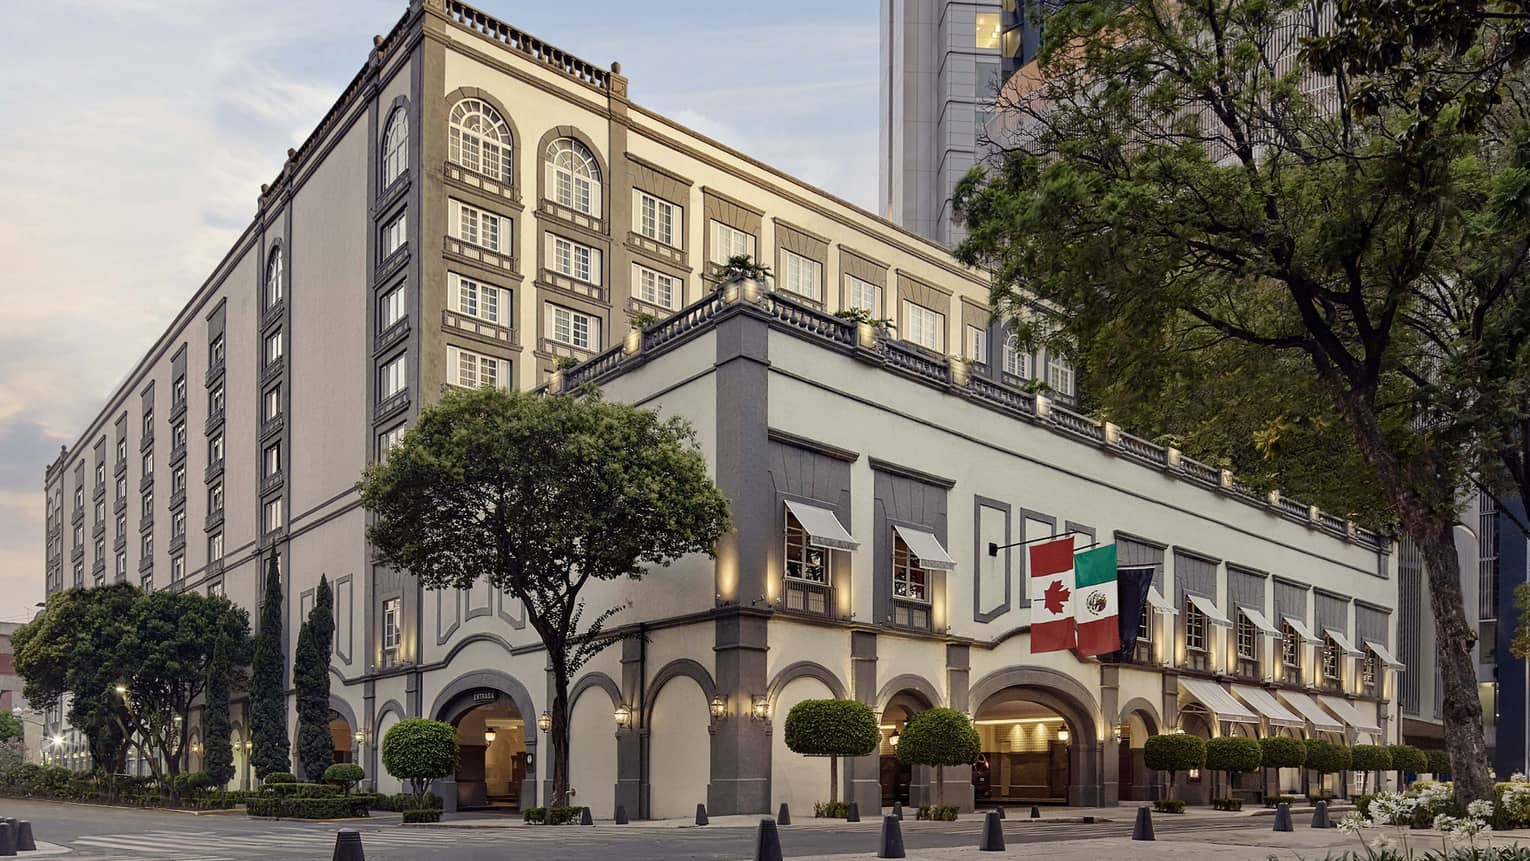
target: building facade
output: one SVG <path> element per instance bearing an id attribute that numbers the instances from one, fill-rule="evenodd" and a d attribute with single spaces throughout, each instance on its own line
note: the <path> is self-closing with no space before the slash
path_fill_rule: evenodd
<path id="1" fill-rule="evenodd" d="M 572 693 L 573 777 L 577 803 L 649 817 L 770 810 L 825 798 L 828 765 L 789 754 L 774 724 L 804 697 L 854 696 L 882 715 L 883 751 L 845 764 L 844 782 L 863 805 L 930 798 L 932 774 L 899 766 L 892 754 L 904 720 L 924 707 L 951 706 L 975 715 L 985 755 L 973 769 L 946 769 L 946 798 L 1107 804 L 1155 791 L 1141 760 L 1142 739 L 1155 732 L 1328 734 L 1353 740 L 1396 739 L 1396 553 L 1379 537 L 1288 498 L 1254 495 L 1233 476 L 1069 410 L 1074 372 L 1059 357 L 1016 354 L 988 313 L 984 277 L 956 265 L 943 248 L 635 105 L 618 64 L 598 68 L 455 0 L 416 0 L 259 199 L 254 221 L 96 418 L 46 471 L 48 593 L 114 581 L 222 594 L 257 614 L 267 554 L 282 570 L 288 639 L 308 612 L 321 574 L 335 590 L 332 709 L 336 759 L 360 762 L 381 791 L 399 787 L 380 767 L 376 741 L 402 717 L 426 716 L 454 723 L 464 750 L 456 776 L 439 790 L 458 807 L 528 807 L 546 795 L 539 719 L 551 700 L 544 656 L 516 601 L 485 586 L 436 593 L 371 561 L 355 482 L 448 387 L 603 386 L 610 396 L 690 420 L 736 523 L 715 558 L 687 558 L 636 583 L 600 584 L 590 602 L 633 602 L 617 621 L 631 635 L 586 666 Z M 1137 651 L 1117 662 L 1029 652 L 1024 541 L 1069 534 L 1118 545 L 1123 566 L 1151 569 L 1154 586 Z M 764 289 L 717 282 L 716 265 L 737 253 L 759 258 L 778 274 Z M 234 704 L 237 784 L 248 785 L 248 707 Z M 887 331 L 832 315 L 856 307 L 893 324 Z M 79 762 L 81 744 L 62 729 L 61 762 Z M 1196 777 L 1188 796 L 1212 794 Z"/>

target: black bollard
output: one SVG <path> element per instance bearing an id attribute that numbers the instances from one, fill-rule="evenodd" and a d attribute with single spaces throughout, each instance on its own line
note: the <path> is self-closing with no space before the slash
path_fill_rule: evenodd
<path id="1" fill-rule="evenodd" d="M 361 835 L 357 830 L 349 828 L 341 828 L 337 833 L 332 861 L 364 861 L 364 853 Z"/>
<path id="2" fill-rule="evenodd" d="M 628 817 L 624 805 L 617 805 L 614 814 L 614 824 L 623 825 L 628 824 Z"/>
<path id="3" fill-rule="evenodd" d="M 588 807 L 583 807 L 580 818 L 580 825 L 589 826 L 594 824 L 593 821 L 592 815 Z"/>
<path id="4" fill-rule="evenodd" d="M 1321 800 L 1316 803 L 1313 817 L 1311 827 L 1315 829 L 1325 829 L 1334 827 L 1329 815 L 1327 802 Z"/>
<path id="5" fill-rule="evenodd" d="M 698 803 L 696 808 L 695 821 L 695 825 L 700 826 L 707 826 L 709 821 L 706 808 L 704 803 Z"/>
<path id="6" fill-rule="evenodd" d="M 861 821 L 859 810 L 858 802 L 851 801 L 848 806 L 846 822 L 854 823 Z"/>
<path id="7" fill-rule="evenodd" d="M 991 811 L 984 816 L 984 828 L 980 839 L 979 850 L 986 852 L 1001 852 L 1005 850 L 1004 837 L 1000 814 L 996 811 Z"/>
<path id="8" fill-rule="evenodd" d="M 891 815 L 886 815 L 883 820 L 879 850 L 877 854 L 877 858 L 906 858 L 899 820 Z"/>
<path id="9" fill-rule="evenodd" d="M 788 803 L 782 802 L 779 808 L 776 824 L 780 826 L 787 826 L 791 825 L 791 818 Z"/>
<path id="10" fill-rule="evenodd" d="M 1145 805 L 1139 807 L 1131 838 L 1135 841 L 1155 841 L 1155 835 L 1149 807 Z"/>
<path id="11" fill-rule="evenodd" d="M 902 821 L 903 819 L 903 810 L 901 804 L 901 802 L 895 801 L 892 810 L 892 814 L 897 820 Z"/>
<path id="12" fill-rule="evenodd" d="M 754 857 L 754 861 L 782 861 L 782 853 L 776 823 L 767 818 L 760 820 L 756 835 Z"/>
<path id="13" fill-rule="evenodd" d="M 999 819 L 1003 820 L 1007 818 L 1005 809 L 1002 805 L 998 805 L 994 810 L 997 814 Z"/>
<path id="14" fill-rule="evenodd" d="M 1277 832 L 1289 832 L 1294 831 L 1290 812 L 1289 804 L 1285 802 L 1281 802 L 1277 807 L 1275 816 L 1273 830 Z"/>
<path id="15" fill-rule="evenodd" d="M 16 845 L 16 834 L 9 822 L 0 821 L 0 856 L 14 856 L 17 854 Z"/>
<path id="16" fill-rule="evenodd" d="M 34 838 L 30 821 L 21 819 L 18 823 L 17 838 L 17 847 L 18 851 L 36 851 L 37 847 Z"/>
<path id="17" fill-rule="evenodd" d="M 1030 819 L 1038 819 L 1042 817 L 1039 810 L 1039 806 L 1033 805 L 1030 812 Z"/>

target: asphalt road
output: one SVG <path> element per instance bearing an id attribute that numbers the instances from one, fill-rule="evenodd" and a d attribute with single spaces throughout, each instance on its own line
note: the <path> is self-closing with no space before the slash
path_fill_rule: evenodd
<path id="1" fill-rule="evenodd" d="M 252 820 L 241 814 L 203 815 L 42 802 L 2 801 L 0 814 L 31 820 L 37 840 L 67 846 L 74 851 L 61 857 L 90 861 L 248 861 L 252 859 L 329 859 L 338 827 L 352 827 L 361 832 L 368 861 L 474 861 L 513 858 L 576 858 L 582 861 L 663 861 L 680 858 L 731 861 L 752 857 L 754 833 L 749 827 L 664 828 L 643 826 L 464 828 L 398 825 L 396 818 L 340 823 Z M 781 828 L 781 840 L 785 857 L 848 853 L 873 855 L 878 845 L 879 820 L 827 828 L 820 825 Z M 1129 836 L 1132 808 L 1123 808 L 1118 820 L 1091 824 L 1062 821 L 1063 811 L 1048 811 L 1048 819 L 1038 822 L 1010 818 L 1005 824 L 1007 845 Z M 903 822 L 903 837 L 908 850 L 976 845 L 983 822 L 975 815 L 953 823 Z M 1159 833 L 1262 829 L 1262 820 L 1178 820 L 1159 816 L 1154 822 Z"/>

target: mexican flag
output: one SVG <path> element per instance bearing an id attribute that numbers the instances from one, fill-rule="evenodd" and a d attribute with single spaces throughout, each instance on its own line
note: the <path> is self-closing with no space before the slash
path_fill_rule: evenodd
<path id="1" fill-rule="evenodd" d="M 1029 547 L 1029 579 L 1032 616 L 1030 635 L 1030 649 L 1033 654 L 1070 649 L 1075 645 L 1075 625 L 1072 595 L 1074 583 L 1074 538 L 1070 536 Z"/>
<path id="2" fill-rule="evenodd" d="M 1120 649 L 1119 606 L 1117 575 L 1117 550 L 1115 545 L 1106 545 L 1078 554 L 1073 560 L 1076 582 L 1074 609 L 1076 624 L 1077 654 L 1081 657 L 1115 652 Z"/>

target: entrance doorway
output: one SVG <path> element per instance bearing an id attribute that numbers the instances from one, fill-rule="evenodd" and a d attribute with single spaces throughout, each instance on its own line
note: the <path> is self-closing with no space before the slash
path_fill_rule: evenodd
<path id="1" fill-rule="evenodd" d="M 897 747 L 908 720 L 914 715 L 930 707 L 910 692 L 906 691 L 895 696 L 883 712 L 880 724 L 881 736 L 879 751 L 881 802 L 884 807 L 896 803 L 910 805 L 915 772 L 913 766 L 899 762 L 897 758 Z"/>
<path id="2" fill-rule="evenodd" d="M 1019 804 L 1053 803 L 1066 804 L 1072 778 L 1070 756 L 1072 731 L 1064 717 L 1044 705 L 1024 700 L 1008 700 L 983 708 L 974 721 L 980 737 L 982 756 L 973 770 L 974 795 L 977 800 Z"/>
<path id="3" fill-rule="evenodd" d="M 459 745 L 459 760 L 455 778 L 458 809 L 519 810 L 521 788 L 528 771 L 527 750 L 525 743 L 525 722 L 516 707 L 508 701 L 497 699 L 469 708 L 455 720 Z"/>
<path id="4" fill-rule="evenodd" d="M 331 710 L 330 715 L 329 728 L 332 740 L 333 758 L 334 763 L 351 763 L 356 761 L 354 747 L 355 738 L 350 723 L 336 711 Z"/>

